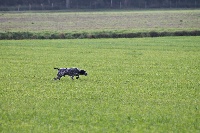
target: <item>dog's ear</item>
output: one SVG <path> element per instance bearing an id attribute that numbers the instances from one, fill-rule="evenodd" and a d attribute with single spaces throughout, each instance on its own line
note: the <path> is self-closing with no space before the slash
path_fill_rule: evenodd
<path id="1" fill-rule="evenodd" d="M 84 75 L 86 71 L 84 70 L 80 70 L 80 73 L 79 71 L 80 75 Z"/>

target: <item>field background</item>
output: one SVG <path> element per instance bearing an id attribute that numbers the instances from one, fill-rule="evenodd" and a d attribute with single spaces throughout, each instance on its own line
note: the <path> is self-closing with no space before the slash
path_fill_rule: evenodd
<path id="1" fill-rule="evenodd" d="M 199 89 L 200 83 L 200 44 L 200 37 L 164 37 L 160 38 L 117 39 L 90 39 L 68 40 L 1 40 L 0 43 L 0 72 L 0 132 L 185 132 L 198 133 L 200 130 L 200 119 L 199 102 L 200 93 Z M 66 67 L 71 67 L 75 66 L 88 71 L 88 77 L 83 76 L 78 80 L 73 81 L 68 77 L 63 78 L 59 81 L 53 80 L 57 72 L 53 67 Z"/>
<path id="2" fill-rule="evenodd" d="M 0 40 L 0 81 L 0 132 L 187 132 L 196 133 L 200 132 L 200 119 L 199 102 L 200 92 L 199 88 L 200 84 L 200 43 L 200 36 L 194 37 L 172 37 L 125 39 L 110 39 L 44 40 Z M 22 33 L 22 36 L 28 36 L 27 32 L 34 33 L 33 35 L 40 34 L 41 37 L 62 35 L 66 33 L 72 34 L 81 33 L 94 33 L 98 32 L 127 33 L 148 32 L 152 31 L 159 32 L 194 31 L 200 29 L 200 10 L 162 10 L 114 11 L 105 12 L 101 11 L 89 12 L 66 12 L 62 11 L 58 12 L 53 11 L 33 12 L 0 12 L 0 33 L 0 37 L 5 39 L 3 35 L 7 35 L 9 39 L 14 39 L 14 35 Z M 83 76 L 78 80 L 73 81 L 68 77 L 63 78 L 59 81 L 54 81 L 57 71 L 53 69 L 55 67 L 77 67 L 87 70 L 88 76 Z"/>
<path id="3" fill-rule="evenodd" d="M 57 12 L 54 11 L 50 12 L 0 12 L 0 32 L 57 32 L 61 33 L 82 32 L 112 31 L 119 32 L 130 32 L 153 31 L 176 31 L 180 30 L 183 31 L 200 30 L 200 10 L 130 10 L 114 11 L 110 11 L 82 12 L 63 12 L 65 11 Z"/>

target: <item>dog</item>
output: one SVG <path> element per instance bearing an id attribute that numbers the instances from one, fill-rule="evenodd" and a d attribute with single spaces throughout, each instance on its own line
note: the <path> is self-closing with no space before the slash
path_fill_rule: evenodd
<path id="1" fill-rule="evenodd" d="M 58 70 L 57 77 L 53 79 L 56 80 L 60 80 L 62 76 L 63 77 L 64 76 L 65 78 L 65 74 L 66 75 L 70 76 L 73 81 L 75 76 L 76 76 L 76 79 L 79 79 L 79 75 L 83 75 L 87 76 L 87 72 L 85 70 L 81 70 L 78 68 L 53 68 Z"/>

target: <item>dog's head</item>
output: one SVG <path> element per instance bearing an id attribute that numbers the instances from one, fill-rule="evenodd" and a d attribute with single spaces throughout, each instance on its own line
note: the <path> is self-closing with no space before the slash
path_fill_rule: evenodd
<path id="1" fill-rule="evenodd" d="M 79 74 L 80 72 L 80 75 L 84 75 L 87 76 L 87 72 L 84 70 L 80 70 Z"/>

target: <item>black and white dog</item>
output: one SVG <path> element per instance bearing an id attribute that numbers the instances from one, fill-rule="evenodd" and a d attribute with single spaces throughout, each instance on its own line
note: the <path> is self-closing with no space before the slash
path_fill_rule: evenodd
<path id="1" fill-rule="evenodd" d="M 55 80 L 59 79 L 59 81 L 61 77 L 64 76 L 65 78 L 65 74 L 66 75 L 70 76 L 73 81 L 73 79 L 75 75 L 77 80 L 79 77 L 79 75 L 83 75 L 87 76 L 87 72 L 85 70 L 81 70 L 77 68 L 53 68 L 58 70 L 57 77 L 53 79 Z"/>

